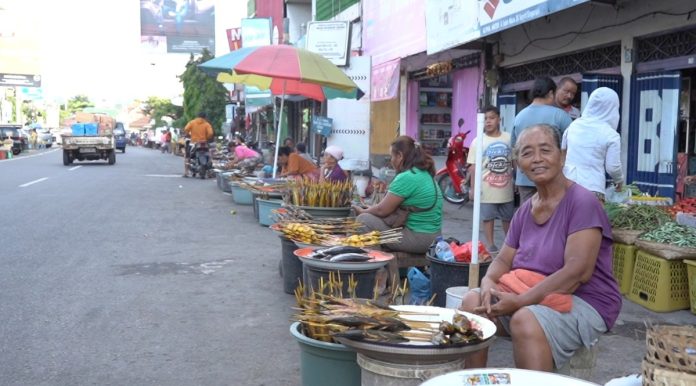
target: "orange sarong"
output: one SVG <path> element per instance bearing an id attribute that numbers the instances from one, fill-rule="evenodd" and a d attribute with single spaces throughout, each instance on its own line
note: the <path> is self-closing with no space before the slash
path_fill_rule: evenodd
<path id="1" fill-rule="evenodd" d="M 498 283 L 498 287 L 500 291 L 510 293 L 521 294 L 527 291 L 543 280 L 545 276 L 539 273 L 523 269 L 516 269 L 502 275 Z M 559 294 L 556 293 L 545 296 L 540 304 L 547 306 L 559 312 L 564 313 L 570 312 L 572 308 L 572 296 L 569 294 Z"/>

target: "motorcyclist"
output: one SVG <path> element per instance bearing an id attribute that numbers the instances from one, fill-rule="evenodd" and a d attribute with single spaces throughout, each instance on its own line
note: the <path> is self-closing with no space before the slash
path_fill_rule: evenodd
<path id="1" fill-rule="evenodd" d="M 185 168 L 183 177 L 188 177 L 189 167 L 189 161 L 191 154 L 191 142 L 195 143 L 202 142 L 207 142 L 212 139 L 214 134 L 213 129 L 209 122 L 208 122 L 206 113 L 200 112 L 197 117 L 188 122 L 184 129 L 184 133 L 187 138 L 185 146 L 185 155 L 184 160 Z"/>

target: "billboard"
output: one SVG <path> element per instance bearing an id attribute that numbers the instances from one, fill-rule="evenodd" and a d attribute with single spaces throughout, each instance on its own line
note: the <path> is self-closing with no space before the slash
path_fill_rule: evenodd
<path id="1" fill-rule="evenodd" d="M 214 0 L 140 0 L 141 26 L 141 41 L 145 50 L 154 53 L 200 53 L 205 47 L 214 55 L 215 47 L 215 37 Z"/>
<path id="2" fill-rule="evenodd" d="M 0 74 L 0 86 L 7 85 L 21 85 L 39 87 L 29 83 L 41 75 L 41 31 L 37 26 L 33 6 L 27 2 L 0 0 Z M 12 83 L 17 79 L 11 80 L 15 76 L 25 76 L 30 80 L 19 83 Z"/>

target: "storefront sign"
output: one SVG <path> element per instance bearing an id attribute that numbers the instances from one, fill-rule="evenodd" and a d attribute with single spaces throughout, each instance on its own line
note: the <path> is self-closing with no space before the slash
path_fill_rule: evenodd
<path id="1" fill-rule="evenodd" d="M 481 35 L 478 26 L 478 0 L 427 0 L 426 6 L 427 55 L 434 54 L 476 39 Z"/>
<path id="2" fill-rule="evenodd" d="M 346 66 L 348 59 L 348 48 L 350 32 L 350 23 L 346 21 L 321 21 L 317 22 L 309 22 L 306 37 L 306 48 L 310 51 L 319 54 L 327 59 L 337 66 Z"/>
<path id="3" fill-rule="evenodd" d="M 426 8 L 426 0 L 403 0 L 395 1 L 373 0 L 362 0 L 363 32 L 362 37 L 364 55 L 371 56 L 373 64 L 380 64 L 393 59 L 407 57 L 422 52 L 426 50 L 426 33 L 424 13 Z"/>
<path id="4" fill-rule="evenodd" d="M 246 18 L 241 20 L 241 29 L 242 43 L 244 47 L 252 47 L 270 45 L 272 36 L 271 33 L 271 18 Z"/>
<path id="5" fill-rule="evenodd" d="M 538 18 L 548 14 L 548 2 L 545 0 L 510 0 L 506 1 L 492 0 L 480 1 L 479 18 L 480 32 L 483 37 Z"/>
<path id="6" fill-rule="evenodd" d="M 229 47 L 230 51 L 234 51 L 242 47 L 242 39 L 241 28 L 232 28 L 226 30 L 228 42 Z"/>
<path id="7" fill-rule="evenodd" d="M 327 116 L 333 119 L 333 127 L 330 135 L 327 140 L 327 145 L 337 145 L 343 149 L 345 159 L 369 160 L 370 150 L 370 101 L 369 94 L 364 96 L 360 100 L 340 99 L 333 99 L 328 101 Z M 358 57 L 352 57 L 348 67 L 342 68 L 346 75 L 354 81 L 361 90 L 368 90 L 370 86 L 371 59 L 368 55 Z"/>
<path id="8" fill-rule="evenodd" d="M 371 97 L 372 102 L 394 99 L 398 96 L 400 76 L 400 59 L 396 59 L 391 61 L 377 65 L 372 68 Z"/>
<path id="9" fill-rule="evenodd" d="M 0 73 L 0 86 L 18 86 L 37 87 L 41 87 L 41 75 L 15 74 L 4 74 Z"/>
<path id="10" fill-rule="evenodd" d="M 312 118 L 312 128 L 316 133 L 321 135 L 327 137 L 331 134 L 331 132 L 333 125 L 333 120 L 330 118 L 313 115 Z"/>

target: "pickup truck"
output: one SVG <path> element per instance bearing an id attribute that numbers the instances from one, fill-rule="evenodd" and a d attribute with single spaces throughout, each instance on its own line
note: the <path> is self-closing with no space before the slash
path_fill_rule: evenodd
<path id="1" fill-rule="evenodd" d="M 115 142 L 113 134 L 113 130 L 115 125 L 115 120 L 107 115 L 86 113 L 78 113 L 76 117 L 77 122 L 72 124 L 71 129 L 62 133 L 63 160 L 63 164 L 67 166 L 71 164 L 76 160 L 80 161 L 87 160 L 107 160 L 109 165 L 113 165 L 116 161 L 115 150 Z"/>

